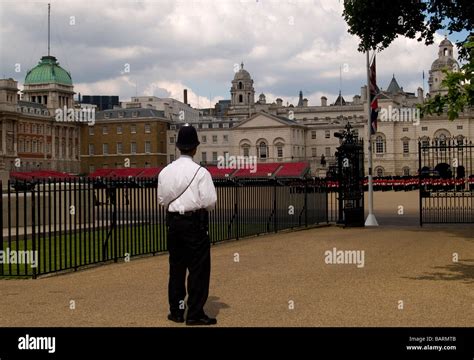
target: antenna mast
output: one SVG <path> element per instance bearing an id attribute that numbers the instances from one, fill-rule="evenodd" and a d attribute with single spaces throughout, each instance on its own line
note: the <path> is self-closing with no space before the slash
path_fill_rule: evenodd
<path id="1" fill-rule="evenodd" d="M 48 56 L 50 56 L 50 3 L 48 3 Z"/>

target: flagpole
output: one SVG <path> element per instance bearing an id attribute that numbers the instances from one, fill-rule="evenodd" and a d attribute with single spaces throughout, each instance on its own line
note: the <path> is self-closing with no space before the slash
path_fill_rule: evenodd
<path id="1" fill-rule="evenodd" d="M 369 212 L 365 222 L 365 226 L 378 226 L 377 221 L 373 212 L 373 190 L 372 167 L 372 151 L 371 130 L 372 126 L 371 121 L 371 105 L 370 82 L 370 68 L 369 51 L 367 48 L 366 53 L 366 59 L 367 81 L 367 112 L 368 120 L 367 124 L 368 160 L 368 190 Z"/>

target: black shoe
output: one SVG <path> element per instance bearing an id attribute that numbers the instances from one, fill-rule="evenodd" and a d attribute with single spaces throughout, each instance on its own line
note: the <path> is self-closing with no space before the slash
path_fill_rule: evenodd
<path id="1" fill-rule="evenodd" d="M 199 325 L 213 325 L 217 324 L 217 320 L 214 318 L 210 318 L 206 315 L 204 315 L 204 316 L 198 319 L 187 319 L 186 321 L 186 325 L 190 326 Z"/>
<path id="2" fill-rule="evenodd" d="M 184 320 L 184 316 L 179 314 L 177 315 L 172 314 L 168 314 L 168 320 L 178 323 L 182 323 L 186 320 Z"/>

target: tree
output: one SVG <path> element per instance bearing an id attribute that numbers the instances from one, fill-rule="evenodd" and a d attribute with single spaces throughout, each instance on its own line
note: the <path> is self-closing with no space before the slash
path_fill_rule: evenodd
<path id="1" fill-rule="evenodd" d="M 470 0 L 415 0 L 411 1 L 401 0 L 382 1 L 376 0 L 345 0 L 343 16 L 349 27 L 349 33 L 356 35 L 360 38 L 359 51 L 375 50 L 380 51 L 386 48 L 399 36 L 403 36 L 425 42 L 426 46 L 432 44 L 434 40 L 434 35 L 437 30 L 445 29 L 451 33 L 465 30 L 472 31 L 473 26 L 474 2 Z M 472 62 L 473 54 L 472 40 L 471 42 L 468 35 L 465 39 L 456 43 L 459 51 L 459 60 L 468 62 L 462 66 L 459 72 L 453 72 L 449 68 L 443 85 L 447 87 L 448 95 L 436 96 L 420 107 L 423 114 L 440 113 L 447 109 L 448 115 L 451 120 L 457 117 L 460 111 L 467 107 L 472 106 L 474 102 L 472 84 L 467 83 L 472 77 L 473 66 Z"/>

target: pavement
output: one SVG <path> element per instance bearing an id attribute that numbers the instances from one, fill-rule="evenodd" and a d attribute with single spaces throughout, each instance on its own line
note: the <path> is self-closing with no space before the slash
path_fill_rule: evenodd
<path id="1" fill-rule="evenodd" d="M 212 266 L 210 294 L 205 310 L 210 316 L 217 317 L 219 326 L 232 327 L 277 327 L 402 326 L 440 327 L 445 326 L 474 327 L 474 234 L 472 225 L 415 226 L 416 214 L 417 192 L 376 194 L 375 205 L 381 215 L 381 226 L 374 228 L 345 228 L 328 226 L 298 231 L 267 235 L 222 243 L 212 247 Z M 66 274 L 26 280 L 22 279 L 0 280 L 0 327 L 15 326 L 138 326 L 149 327 L 186 326 L 167 321 L 167 292 L 168 254 L 136 258 L 127 263 L 109 264 Z M 354 250 L 364 254 L 363 263 L 328 264 L 329 254 L 339 250 Z M 398 205 L 405 205 L 405 215 L 398 215 Z"/>

